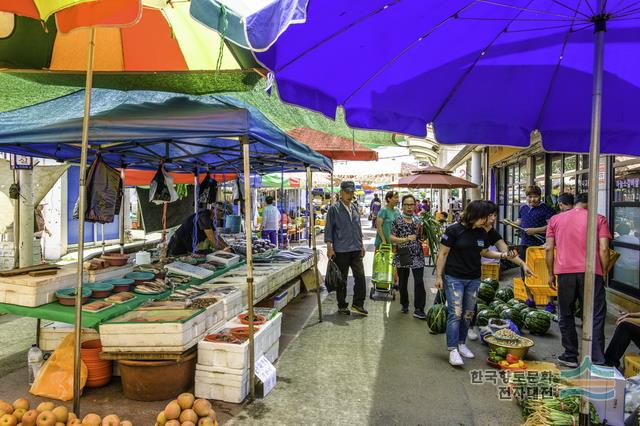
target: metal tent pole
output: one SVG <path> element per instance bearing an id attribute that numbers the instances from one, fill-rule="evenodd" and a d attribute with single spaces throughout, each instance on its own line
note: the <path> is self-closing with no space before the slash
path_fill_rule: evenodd
<path id="1" fill-rule="evenodd" d="M 78 243 L 77 274 L 75 301 L 75 309 L 74 374 L 73 411 L 78 417 L 81 417 L 80 408 L 80 400 L 81 388 L 80 383 L 81 361 L 80 355 L 82 322 L 82 291 L 84 260 L 84 231 L 86 203 L 86 170 L 91 99 L 91 92 L 93 76 L 93 65 L 96 29 L 92 27 L 90 31 L 90 37 L 88 49 L 88 58 L 85 88 L 84 113 L 82 127 L 81 152 L 79 176 L 79 198 Z"/>
<path id="2" fill-rule="evenodd" d="M 582 362 L 591 359 L 592 349 L 595 277 L 595 261 L 597 253 L 597 217 L 600 151 L 602 100 L 604 45 L 607 18 L 602 15 L 597 15 L 595 22 L 595 36 L 593 78 L 592 111 L 589 158 L 590 171 L 589 175 L 587 245 L 586 250 L 583 318 L 582 335 Z M 582 394 L 580 412 L 580 425 L 589 425 L 589 398 Z M 591 385 L 591 373 L 587 369 L 587 391 Z M 598 0 L 597 9 L 601 13 L 603 9 L 603 0 Z"/>
<path id="3" fill-rule="evenodd" d="M 310 248 L 312 247 L 311 242 L 311 235 L 312 231 L 311 226 L 312 228 L 311 219 L 312 199 L 312 188 L 310 184 L 309 178 L 309 174 L 307 172 L 306 181 L 306 187 L 307 209 L 307 218 L 308 240 L 308 247 Z"/>
<path id="4" fill-rule="evenodd" d="M 246 256 L 247 272 L 247 289 L 249 333 L 249 357 L 250 367 L 249 372 L 250 388 L 249 386 L 251 400 L 255 400 L 255 364 L 254 341 L 254 279 L 253 274 L 252 237 L 252 231 L 250 218 L 251 212 L 250 179 L 249 142 L 248 136 L 242 136 L 240 139 L 242 145 L 243 157 L 244 191 L 245 219 Z"/>
<path id="5" fill-rule="evenodd" d="M 322 322 L 321 290 L 320 285 L 320 276 L 318 266 L 318 258 L 316 242 L 315 223 L 315 210 L 313 207 L 312 198 L 312 173 L 311 169 L 308 165 L 306 168 L 306 179 L 308 183 L 308 193 L 310 209 L 309 215 L 310 229 L 310 241 L 312 245 L 313 255 L 313 265 L 316 282 L 316 290 L 318 310 L 319 322 Z"/>
<path id="6" fill-rule="evenodd" d="M 120 245 L 120 254 L 124 254 L 125 236 L 125 211 L 126 213 L 125 205 L 126 199 L 125 194 L 125 190 L 126 192 L 124 181 L 125 183 L 125 171 L 123 166 L 120 171 L 120 175 L 122 183 L 123 190 L 121 196 L 121 206 L 119 219 Z"/>

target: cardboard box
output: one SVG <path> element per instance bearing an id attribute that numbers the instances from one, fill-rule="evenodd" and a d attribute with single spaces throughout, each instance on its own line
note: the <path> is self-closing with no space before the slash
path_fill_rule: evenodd
<path id="1" fill-rule="evenodd" d="M 640 354 L 625 354 L 624 359 L 624 375 L 626 378 L 635 376 L 640 374 Z"/>

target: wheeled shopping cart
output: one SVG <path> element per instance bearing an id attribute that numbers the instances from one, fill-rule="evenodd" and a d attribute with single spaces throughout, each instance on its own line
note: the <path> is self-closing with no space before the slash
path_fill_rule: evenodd
<path id="1" fill-rule="evenodd" d="M 379 296 L 383 295 L 387 298 L 391 297 L 392 300 L 395 300 L 395 291 L 394 287 L 395 279 L 395 269 L 393 265 L 393 253 L 391 244 L 381 244 L 374 256 L 372 279 L 372 286 L 370 290 L 370 298 L 374 299 Z"/>

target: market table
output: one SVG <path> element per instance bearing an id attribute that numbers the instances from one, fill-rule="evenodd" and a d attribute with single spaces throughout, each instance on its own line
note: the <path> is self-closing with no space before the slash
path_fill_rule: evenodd
<path id="1" fill-rule="evenodd" d="M 28 307 L 11 304 L 0 303 L 0 312 L 18 316 L 35 318 L 73 324 L 75 320 L 75 306 L 63 306 L 57 302 L 54 302 L 36 307 Z M 100 324 L 122 315 L 138 307 L 150 299 L 162 299 L 167 298 L 170 294 L 172 290 L 168 290 L 162 293 L 151 295 L 136 294 L 136 298 L 127 302 L 121 304 L 117 304 L 103 311 L 95 313 L 82 311 L 82 327 L 91 328 L 97 329 Z M 205 279 L 193 279 L 188 283 L 177 287 L 178 289 L 186 287 L 190 285 L 197 285 L 210 280 L 224 274 L 229 271 L 245 264 L 243 261 L 222 269 L 216 270 L 213 275 Z"/>

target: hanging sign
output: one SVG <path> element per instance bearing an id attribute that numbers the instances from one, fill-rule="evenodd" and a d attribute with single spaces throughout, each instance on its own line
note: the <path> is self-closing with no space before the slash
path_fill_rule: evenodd
<path id="1" fill-rule="evenodd" d="M 33 170 L 33 157 L 24 156 L 13 154 L 11 154 L 10 161 L 10 166 L 11 170 L 16 170 L 20 169 L 25 170 Z"/>

